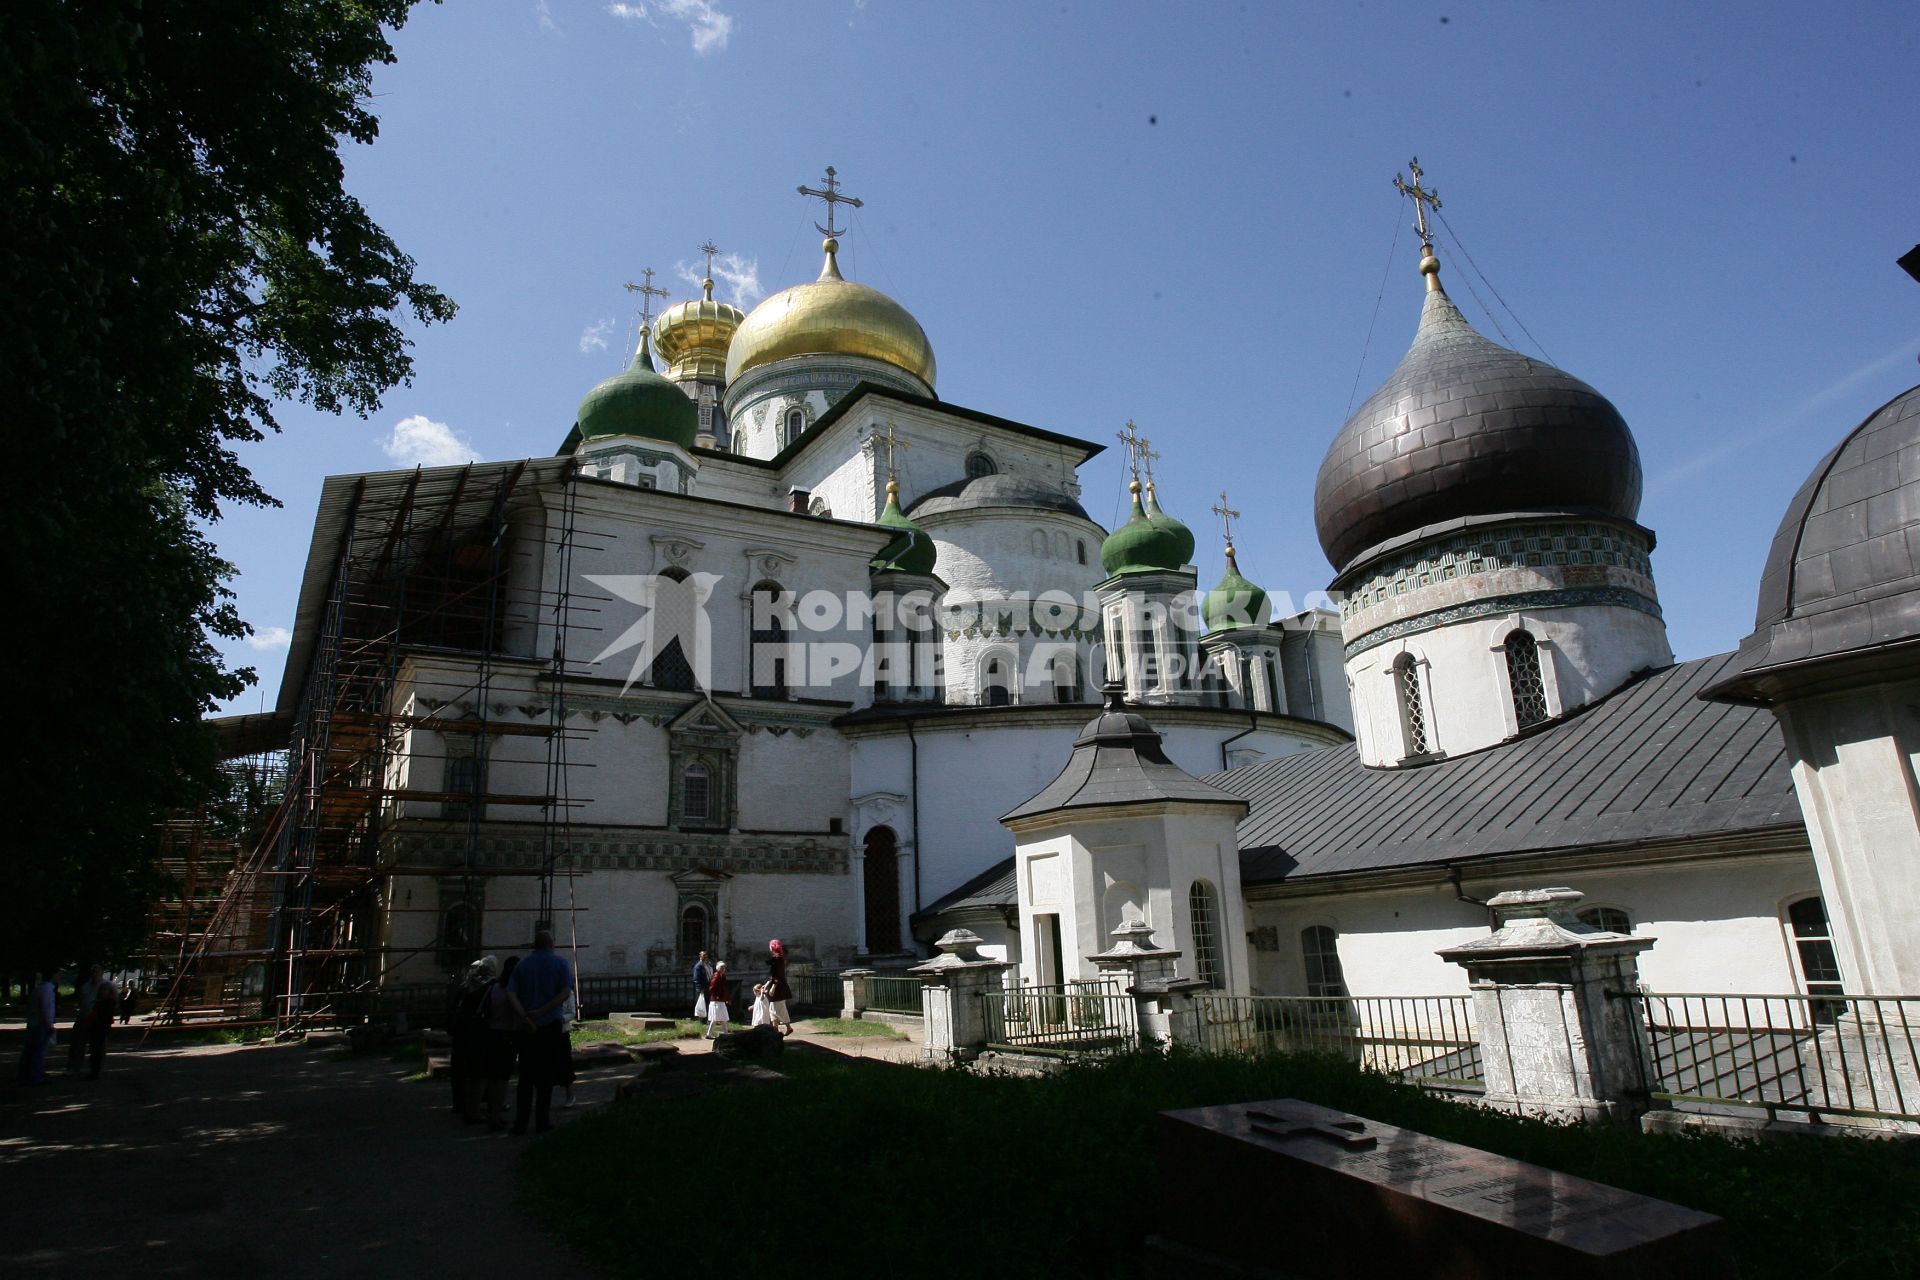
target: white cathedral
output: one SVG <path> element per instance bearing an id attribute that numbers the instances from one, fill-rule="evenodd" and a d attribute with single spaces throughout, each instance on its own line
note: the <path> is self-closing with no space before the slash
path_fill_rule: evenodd
<path id="1" fill-rule="evenodd" d="M 393 737 L 363 789 L 378 808 L 362 833 L 384 874 L 362 933 L 388 982 L 433 982 L 480 944 L 501 950 L 549 918 L 588 976 L 684 972 L 701 949 L 751 965 L 775 936 L 803 963 L 906 966 L 949 928 L 971 928 L 1022 982 L 1081 978 L 1124 922 L 1142 918 L 1186 973 L 1238 993 L 1425 994 L 1464 989 L 1465 975 L 1433 952 L 1486 933 L 1494 893 L 1566 882 L 1584 890 L 1589 923 L 1660 939 L 1641 962 L 1646 982 L 1673 991 L 1919 991 L 1920 853 L 1913 768 L 1920 738 L 1920 388 L 1884 407 L 1838 445 L 1787 513 L 1762 586 L 1759 626 L 1739 653 L 1674 664 L 1657 600 L 1635 442 L 1619 412 L 1591 386 L 1480 337 L 1445 294 L 1430 243 L 1420 264 L 1427 290 L 1412 347 L 1386 383 L 1334 435 L 1315 488 L 1315 516 L 1341 609 L 1280 617 L 1234 564 L 1203 594 L 1190 533 L 1135 476 L 1131 518 L 1109 533 L 1083 510 L 1077 473 L 1102 445 L 939 400 L 932 343 L 905 307 L 840 273 L 830 200 L 821 272 L 743 312 L 704 293 L 645 326 L 631 367 L 588 392 L 557 457 L 327 480 L 278 713 L 312 737 L 320 684 L 349 678 L 350 575 L 398 570 L 416 512 L 493 502 L 491 542 L 463 544 L 450 564 L 498 556 L 501 605 L 434 633 L 393 624 L 376 702 Z"/>

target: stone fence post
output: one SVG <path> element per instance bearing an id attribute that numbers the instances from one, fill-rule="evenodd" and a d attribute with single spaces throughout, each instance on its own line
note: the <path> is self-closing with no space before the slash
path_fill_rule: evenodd
<path id="1" fill-rule="evenodd" d="M 1129 915 L 1110 935 L 1117 941 L 1105 951 L 1087 957 L 1102 975 L 1119 979 L 1133 1000 L 1138 1035 L 1142 1046 L 1199 1042 L 1199 1018 L 1193 995 L 1210 987 L 1203 979 L 1179 979 L 1176 968 L 1180 950 L 1155 947 L 1152 928 L 1142 919 Z"/>
<path id="2" fill-rule="evenodd" d="M 923 1020 L 923 1058 L 932 1063 L 947 1064 L 969 1061 L 987 1044 L 988 1026 L 980 995 L 1003 987 L 1002 975 L 1011 966 L 1004 962 L 980 959 L 977 950 L 984 940 L 968 929 L 959 928 L 945 934 L 934 944 L 941 954 L 906 971 L 920 979 Z"/>
<path id="3" fill-rule="evenodd" d="M 867 980 L 875 974 L 875 970 L 863 968 L 843 970 L 841 975 L 843 1002 L 840 1017 L 852 1019 L 861 1017 L 868 1006 L 868 987 Z"/>
<path id="4" fill-rule="evenodd" d="M 1638 985 L 1637 955 L 1653 947 L 1655 939 L 1597 930 L 1578 921 L 1571 913 L 1584 894 L 1566 887 L 1501 893 L 1488 902 L 1501 924 L 1494 934 L 1436 953 L 1468 970 L 1486 1085 L 1485 1104 L 1516 1113 L 1591 1122 L 1630 1122 L 1649 1107 L 1644 1070 L 1644 1027 L 1639 1001 L 1609 997 L 1609 993 L 1633 993 Z"/>

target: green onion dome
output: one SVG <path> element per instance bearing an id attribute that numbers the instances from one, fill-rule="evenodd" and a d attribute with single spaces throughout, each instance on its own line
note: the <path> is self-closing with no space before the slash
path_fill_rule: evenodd
<path id="1" fill-rule="evenodd" d="M 630 368 L 599 383 L 583 398 L 577 413 L 577 426 L 583 440 L 620 435 L 633 435 L 665 441 L 686 448 L 693 447 L 698 430 L 698 409 L 685 392 L 653 369 L 647 330 L 643 328 L 639 345 Z"/>
<path id="2" fill-rule="evenodd" d="M 1192 550 L 1193 542 L 1191 533 L 1171 519 L 1157 525 L 1142 506 L 1140 484 L 1136 479 L 1129 486 L 1133 496 L 1132 510 L 1129 520 L 1105 539 L 1101 548 L 1101 563 L 1109 577 L 1129 573 L 1170 571 L 1184 567 Z"/>
<path id="3" fill-rule="evenodd" d="M 937 550 L 930 536 L 903 513 L 898 501 L 899 489 L 897 480 L 890 479 L 887 486 L 887 504 L 875 524 L 900 531 L 898 536 L 869 563 L 873 572 L 899 572 L 922 576 L 932 576 L 937 558 Z"/>
<path id="4" fill-rule="evenodd" d="M 1145 512 L 1150 523 L 1160 528 L 1174 538 L 1179 549 L 1169 568 L 1180 568 L 1191 562 L 1195 549 L 1195 538 L 1189 528 L 1177 520 L 1165 514 L 1158 503 L 1155 485 L 1150 478 L 1146 485 Z"/>
<path id="5" fill-rule="evenodd" d="M 1202 602 L 1202 615 L 1208 632 L 1218 632 L 1246 626 L 1264 626 L 1270 621 L 1271 606 L 1266 592 L 1245 578 L 1238 569 L 1234 547 L 1230 542 L 1226 548 L 1226 570 L 1218 585 L 1207 593 Z"/>

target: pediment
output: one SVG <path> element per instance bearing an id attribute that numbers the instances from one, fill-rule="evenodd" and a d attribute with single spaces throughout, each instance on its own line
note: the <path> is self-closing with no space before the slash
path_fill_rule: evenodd
<path id="1" fill-rule="evenodd" d="M 667 725 L 669 733 L 704 734 L 736 738 L 745 734 L 744 726 L 717 703 L 704 699 L 691 704 Z"/>

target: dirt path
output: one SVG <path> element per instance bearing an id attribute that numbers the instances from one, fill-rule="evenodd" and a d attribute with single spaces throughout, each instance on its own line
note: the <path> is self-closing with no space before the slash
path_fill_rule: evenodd
<path id="1" fill-rule="evenodd" d="M 341 1050 L 306 1045 L 132 1049 L 140 1030 L 118 1031 L 100 1081 L 57 1076 L 49 1086 L 23 1090 L 10 1083 L 21 1035 L 17 1019 L 0 1034 L 0 1276 L 17 1277 L 240 1275 L 313 1280 L 414 1275 L 479 1274 L 580 1279 L 593 1274 L 513 1207 L 513 1163 L 529 1139 L 491 1136 L 452 1119 L 445 1083 L 403 1083 L 413 1067 L 380 1057 L 344 1058 Z M 574 1109 L 554 1108 L 555 1122 L 566 1123 L 611 1100 L 615 1085 L 635 1070 L 626 1066 L 581 1072 Z M 918 1043 L 803 1035 L 797 1039 L 848 1055 L 917 1061 Z M 707 1053 L 704 1042 L 685 1041 L 681 1052 Z M 64 1043 L 49 1060 L 64 1067 Z"/>
<path id="2" fill-rule="evenodd" d="M 10 1080 L 0 1093 L 0 1274 L 15 1277 L 239 1275 L 301 1278 L 457 1274 L 574 1277 L 590 1274 L 512 1207 L 512 1164 L 528 1138 L 490 1137 L 453 1119 L 446 1085 L 401 1083 L 411 1067 L 379 1057 L 337 1061 L 338 1052 L 301 1045 L 112 1051 L 100 1081 L 64 1077 L 31 1091 L 10 1084 L 18 1036 L 0 1037 Z M 611 1097 L 613 1071 L 582 1075 L 581 1102 Z M 581 1113 L 555 1109 L 559 1121 Z"/>

